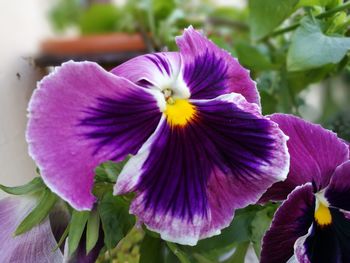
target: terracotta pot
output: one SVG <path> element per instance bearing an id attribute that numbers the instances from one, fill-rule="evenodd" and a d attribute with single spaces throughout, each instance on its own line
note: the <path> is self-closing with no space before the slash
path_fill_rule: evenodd
<path id="1" fill-rule="evenodd" d="M 87 60 L 96 62 L 107 68 L 113 67 L 133 57 L 146 53 L 146 46 L 144 40 L 140 34 L 116 33 L 112 33 L 108 34 L 83 36 L 69 39 L 50 39 L 43 42 L 41 46 L 41 55 L 35 59 L 36 64 L 42 67 L 59 65 L 65 61 L 72 59 L 78 61 Z"/>
<path id="2" fill-rule="evenodd" d="M 146 48 L 143 38 L 140 34 L 116 33 L 112 33 L 110 34 L 96 35 L 82 36 L 77 38 L 69 39 L 55 39 L 47 40 L 42 43 L 41 49 L 44 54 L 85 54 L 102 53 L 106 53 L 130 51 L 144 51 Z"/>

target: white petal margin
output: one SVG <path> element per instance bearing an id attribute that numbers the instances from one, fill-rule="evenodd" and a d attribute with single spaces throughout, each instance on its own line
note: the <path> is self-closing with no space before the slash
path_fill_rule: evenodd
<path id="1" fill-rule="evenodd" d="M 310 263 L 310 262 L 307 255 L 306 250 L 304 245 L 306 240 L 310 235 L 312 231 L 312 226 L 313 228 L 312 224 L 311 227 L 309 229 L 307 234 L 298 238 L 295 243 L 294 246 L 294 252 L 295 262 L 302 263 Z"/>
<path id="2" fill-rule="evenodd" d="M 260 116 L 269 120 L 274 123 L 274 127 L 279 127 L 279 125 L 275 122 L 268 116 L 261 116 L 261 108 L 255 103 L 248 103 L 244 96 L 240 94 L 232 92 L 232 93 L 221 95 L 214 99 L 217 100 L 226 101 L 235 104 L 239 108 L 244 111 L 248 111 L 256 116 Z M 279 173 L 274 174 L 275 179 L 276 177 L 276 182 L 282 181 L 286 180 L 290 169 L 290 156 L 287 145 L 287 141 L 289 140 L 289 136 L 283 133 L 283 131 L 279 129 L 280 144 L 279 147 L 283 148 L 284 155 L 276 155 L 275 158 L 274 164 L 283 163 L 283 168 Z M 192 102 L 198 102 L 209 101 L 211 100 L 189 100 Z M 268 171 L 270 167 L 266 165 L 263 171 Z"/>
<path id="3" fill-rule="evenodd" d="M 10 197 L 0 200 L 0 248 L 1 262 L 8 263 L 63 263 L 63 256 L 60 250 L 53 251 L 57 244 L 52 232 L 49 220 L 47 219 L 24 234 L 15 237 L 13 234 L 17 227 L 21 222 L 30 212 L 36 204 L 35 199 L 28 197 Z"/>
<path id="4" fill-rule="evenodd" d="M 134 188 L 137 184 L 139 179 L 142 172 L 142 166 L 149 155 L 150 151 L 150 148 L 154 141 L 157 136 L 158 138 L 158 133 L 163 124 L 166 120 L 165 116 L 163 115 L 156 129 L 149 139 L 146 141 L 135 156 L 131 157 L 122 170 L 118 177 L 117 181 L 114 187 L 114 195 L 121 195 L 135 190 Z"/>

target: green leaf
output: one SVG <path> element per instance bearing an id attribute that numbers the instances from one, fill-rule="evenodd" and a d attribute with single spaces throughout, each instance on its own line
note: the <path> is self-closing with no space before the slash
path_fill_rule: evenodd
<path id="1" fill-rule="evenodd" d="M 139 263 L 151 263 L 155 262 L 160 263 L 164 262 L 163 247 L 163 242 L 160 238 L 156 238 L 146 234 L 141 244 L 140 249 L 140 259 Z"/>
<path id="2" fill-rule="evenodd" d="M 246 242 L 238 244 L 234 253 L 230 258 L 224 261 L 224 263 L 244 263 L 245 261 L 245 257 L 247 253 L 247 251 L 249 247 L 250 242 Z"/>
<path id="3" fill-rule="evenodd" d="M 272 95 L 263 90 L 261 92 L 260 90 L 261 103 L 263 111 L 263 115 L 267 115 L 272 114 L 276 112 L 276 107 L 278 102 L 275 96 Z"/>
<path id="4" fill-rule="evenodd" d="M 192 250 L 202 253 L 203 252 L 208 252 L 209 250 L 218 249 L 224 248 L 234 243 L 239 242 L 237 243 L 250 241 L 250 226 L 251 222 L 254 218 L 255 214 L 255 208 L 248 207 L 237 211 L 233 221 L 230 226 L 222 230 L 221 234 L 217 236 L 199 241 L 195 247 L 192 247 Z"/>
<path id="5" fill-rule="evenodd" d="M 109 182 L 113 183 L 116 182 L 118 176 L 126 163 L 129 159 L 129 157 L 126 157 L 126 159 L 118 163 L 110 161 L 105 162 L 98 166 L 95 170 L 95 181 L 98 182 Z"/>
<path id="6" fill-rule="evenodd" d="M 111 192 L 105 194 L 102 199 L 98 208 L 99 213 L 101 218 L 104 235 L 104 241 L 108 249 L 114 248 L 123 237 L 127 235 L 127 234 L 135 224 L 135 218 L 129 214 L 129 207 L 128 203 L 122 197 L 118 196 L 113 196 Z"/>
<path id="7" fill-rule="evenodd" d="M 330 8 L 334 7 L 341 4 L 342 2 L 342 0 L 300 0 L 298 4 L 298 7 L 309 6 L 311 7 L 316 6 L 322 6 Z"/>
<path id="8" fill-rule="evenodd" d="M 97 210 L 92 210 L 90 213 L 87 223 L 86 238 L 86 253 L 88 254 L 95 246 L 98 240 L 99 234 L 100 222 L 100 218 L 98 213 Z"/>
<path id="9" fill-rule="evenodd" d="M 214 263 L 213 261 L 198 253 L 194 253 L 193 256 L 196 260 L 199 263 Z"/>
<path id="10" fill-rule="evenodd" d="M 254 41 L 262 38 L 274 30 L 278 26 L 288 17 L 294 12 L 299 1 L 300 0 L 249 0 L 249 4 L 250 14 L 249 20 L 251 29 L 251 37 Z"/>
<path id="11" fill-rule="evenodd" d="M 69 250 L 69 255 L 72 255 L 78 247 L 80 241 L 85 228 L 85 226 L 89 217 L 89 211 L 79 211 L 73 210 L 69 228 L 68 244 Z"/>
<path id="12" fill-rule="evenodd" d="M 189 263 L 191 262 L 188 256 L 185 252 L 180 249 L 179 248 L 175 243 L 167 242 L 166 242 L 168 246 L 173 253 L 179 260 L 182 263 Z"/>
<path id="13" fill-rule="evenodd" d="M 13 187 L 8 187 L 0 184 L 0 189 L 9 194 L 16 195 L 20 195 L 32 193 L 37 191 L 42 190 L 45 188 L 45 185 L 40 177 L 35 177 L 33 180 L 26 184 L 21 186 Z"/>
<path id="14" fill-rule="evenodd" d="M 57 3 L 50 12 L 49 15 L 50 21 L 54 28 L 58 31 L 62 31 L 68 27 L 77 24 L 81 11 L 81 4 L 80 0 L 61 0 L 55 2 Z"/>
<path id="15" fill-rule="evenodd" d="M 166 0 L 168 1 L 160 0 L 152 0 L 153 8 L 153 12 L 155 17 L 157 21 L 162 20 L 166 18 L 175 10 L 176 6 L 176 4 L 174 0 Z"/>
<path id="16" fill-rule="evenodd" d="M 276 66 L 272 64 L 270 58 L 265 54 L 257 47 L 244 42 L 240 42 L 235 45 L 236 52 L 240 63 L 246 67 L 252 70 L 265 70 L 272 69 L 276 68 Z"/>
<path id="17" fill-rule="evenodd" d="M 288 85 L 291 87 L 296 94 L 308 87 L 309 84 L 314 83 L 321 81 L 325 78 L 333 71 L 334 71 L 336 66 L 332 64 L 328 64 L 319 68 L 303 71 L 296 71 L 288 72 L 287 77 L 286 75 Z"/>
<path id="18" fill-rule="evenodd" d="M 305 17 L 301 22 L 301 26 L 296 31 L 292 39 L 292 43 L 289 49 L 287 57 L 287 69 L 290 71 L 297 71 L 317 68 L 329 64 L 335 64 L 341 61 L 346 54 L 350 47 L 350 38 L 344 37 L 337 37 L 327 36 L 322 32 L 320 22 L 309 17 Z"/>
<path id="19" fill-rule="evenodd" d="M 79 23 L 81 32 L 83 34 L 90 34 L 101 33 L 112 32 L 115 30 L 118 19 L 120 15 L 118 9 L 112 4 L 95 3 L 90 6 L 85 13 L 81 15 Z"/>
<path id="20" fill-rule="evenodd" d="M 270 225 L 272 220 L 272 216 L 275 209 L 274 207 L 269 207 L 257 212 L 255 217 L 252 221 L 251 226 L 251 240 L 253 243 L 254 249 L 258 257 L 260 257 L 261 247 L 261 242 L 264 235 Z"/>
<path id="21" fill-rule="evenodd" d="M 24 233 L 28 231 L 40 223 L 46 218 L 58 199 L 56 195 L 52 193 L 49 189 L 45 189 L 40 198 L 40 200 L 38 204 L 29 214 L 20 224 L 15 231 L 14 235 L 19 235 Z"/>

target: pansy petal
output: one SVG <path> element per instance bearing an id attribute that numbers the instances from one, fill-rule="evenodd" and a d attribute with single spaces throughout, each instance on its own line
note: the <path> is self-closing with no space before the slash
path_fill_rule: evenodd
<path id="1" fill-rule="evenodd" d="M 166 85 L 168 80 L 176 77 L 179 73 L 181 65 L 181 60 L 179 52 L 159 52 L 161 53 L 156 53 L 139 56 L 128 61 L 118 66 L 111 71 L 115 75 L 126 78 L 136 84 L 146 88 L 155 86 L 160 87 Z"/>
<path id="2" fill-rule="evenodd" d="M 190 89 L 192 99 L 211 99 L 221 95 L 233 92 L 241 94 L 245 97 L 248 102 L 255 103 L 260 105 L 260 98 L 255 83 L 249 76 L 249 72 L 239 64 L 239 62 L 228 53 L 217 46 L 191 27 L 184 30 L 183 36 L 177 38 L 176 41 L 179 48 L 182 59 L 182 72 L 184 81 Z"/>
<path id="3" fill-rule="evenodd" d="M 332 132 L 323 128 L 319 125 L 313 124 L 292 115 L 280 114 L 274 114 L 269 117 L 277 123 L 284 133 L 289 136 L 288 147 L 291 158 L 290 173 L 285 181 L 277 183 L 271 187 L 263 197 L 261 201 L 276 200 L 283 200 L 296 186 L 304 184 L 308 182 L 313 182 L 318 190 L 320 190 L 327 186 L 332 175 L 337 166 L 341 164 L 348 159 L 349 151 L 347 145 Z"/>
<path id="4" fill-rule="evenodd" d="M 118 77 L 105 71 L 95 63 L 89 62 L 70 62 L 64 63 L 64 64 L 38 84 L 38 88 L 33 95 L 29 107 L 29 121 L 26 134 L 30 153 L 40 169 L 41 175 L 45 182 L 52 190 L 78 210 L 90 209 L 95 199 L 91 192 L 94 174 L 94 168 L 103 161 L 109 160 L 120 161 L 128 154 L 135 154 L 157 126 L 161 115 L 155 99 L 147 90 L 137 86 L 126 79 Z"/>
<path id="5" fill-rule="evenodd" d="M 229 225 L 233 217 L 235 209 L 244 207 L 249 204 L 256 202 L 267 188 L 276 181 L 284 179 L 288 172 L 289 158 L 286 146 L 286 139 L 275 123 L 261 116 L 257 105 L 247 102 L 242 95 L 232 93 L 228 95 L 205 101 L 196 100 L 190 101 L 196 109 L 196 117 L 185 126 L 171 126 L 164 117 L 156 131 L 143 146 L 137 155 L 131 158 L 122 171 L 115 187 L 115 194 L 125 193 L 129 191 L 136 191 L 136 197 L 131 204 L 131 213 L 135 214 L 152 230 L 159 232 L 164 239 L 183 244 L 195 245 L 199 239 L 219 234 L 221 229 Z"/>
<path id="6" fill-rule="evenodd" d="M 303 236 L 298 238 L 294 245 L 294 257 L 297 263 L 311 263 L 306 252 L 306 248 L 304 245 L 305 241 L 309 235 L 310 235 L 313 230 L 314 226 L 312 224 L 307 234 Z"/>
<path id="7" fill-rule="evenodd" d="M 38 263 L 62 263 L 63 259 L 63 256 L 60 250 L 53 250 L 57 245 L 55 238 L 52 233 L 49 220 L 47 219 L 24 234 L 14 237 L 13 234 L 17 227 L 21 222 L 29 213 L 34 207 L 36 203 L 35 199 L 20 197 L 10 197 L 0 200 L 0 248 L 1 262 L 15 262 Z"/>
<path id="8" fill-rule="evenodd" d="M 337 167 L 325 192 L 325 196 L 329 202 L 331 206 L 350 211 L 350 161 L 348 161 Z"/>
<path id="9" fill-rule="evenodd" d="M 313 194 L 313 187 L 311 183 L 309 183 L 302 186 L 297 187 L 288 197 L 279 208 L 276 212 L 270 228 L 265 235 L 263 239 L 261 255 L 261 263 L 277 263 L 286 262 L 293 256 L 294 252 L 293 248 L 294 244 L 299 237 L 306 235 L 313 221 L 314 210 L 315 206 L 315 198 Z"/>
<path id="10" fill-rule="evenodd" d="M 350 220 L 340 211 L 338 209 L 330 208 L 332 216 L 332 224 L 325 226 L 320 226 L 315 222 L 310 229 L 308 234 L 298 239 L 295 245 L 295 254 L 300 263 L 307 263 L 340 262 L 338 263 L 346 262 L 350 262 Z"/>

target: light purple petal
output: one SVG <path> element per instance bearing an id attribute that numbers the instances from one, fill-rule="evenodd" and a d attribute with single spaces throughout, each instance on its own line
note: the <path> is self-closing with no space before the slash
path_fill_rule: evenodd
<path id="1" fill-rule="evenodd" d="M 36 203 L 34 199 L 21 197 L 11 197 L 0 200 L 0 248 L 1 262 L 36 263 L 62 263 L 63 259 L 63 256 L 60 250 L 52 251 L 57 245 L 55 238 L 52 233 L 49 220 L 45 219 L 42 223 L 36 226 L 29 231 L 19 236 L 14 237 L 13 234 L 16 228 L 34 207 Z"/>
<path id="2" fill-rule="evenodd" d="M 311 183 L 302 186 L 298 186 L 288 197 L 278 209 L 275 215 L 270 228 L 265 235 L 263 239 L 261 255 L 261 263 L 279 263 L 286 262 L 293 256 L 294 252 L 293 247 L 298 238 L 306 235 L 313 221 L 315 205 L 315 199 Z"/>
<path id="3" fill-rule="evenodd" d="M 326 190 L 325 195 L 331 206 L 350 211 L 350 161 L 348 161 L 337 167 Z"/>
<path id="4" fill-rule="evenodd" d="M 179 73 L 181 65 L 181 60 L 179 52 L 160 52 L 162 53 L 157 53 L 139 56 L 128 61 L 120 65 L 110 72 L 118 76 L 126 78 L 136 84 L 146 88 L 152 87 L 154 86 L 159 87 L 166 83 L 170 78 L 175 78 Z"/>
<path id="5" fill-rule="evenodd" d="M 29 107 L 29 121 L 27 129 L 27 139 L 31 156 L 36 162 L 40 169 L 42 177 L 51 190 L 67 201 L 75 208 L 79 210 L 90 209 L 95 199 L 91 192 L 95 167 L 104 161 L 109 160 L 120 161 L 127 155 L 136 153 L 148 137 L 152 134 L 158 123 L 161 116 L 156 100 L 148 91 L 135 85 L 126 79 L 118 77 L 105 71 L 95 63 L 87 62 L 74 62 L 70 61 L 57 68 L 55 72 L 46 77 L 38 84 L 38 88 L 33 95 Z"/>
<path id="6" fill-rule="evenodd" d="M 289 136 L 288 147 L 291 158 L 290 172 L 286 181 L 279 182 L 272 186 L 262 198 L 263 201 L 274 200 L 283 200 L 296 186 L 304 184 L 308 182 L 313 182 L 319 191 L 327 186 L 332 175 L 337 166 L 348 160 L 349 152 L 347 145 L 332 132 L 323 128 L 319 125 L 313 124 L 291 115 L 281 114 L 275 114 L 270 116 L 271 120 L 277 123 L 284 133 Z"/>
<path id="7" fill-rule="evenodd" d="M 260 105 L 260 98 L 255 83 L 250 77 L 248 71 L 240 65 L 237 59 L 233 58 L 228 52 L 221 49 L 201 34 L 189 26 L 184 32 L 182 36 L 177 38 L 176 41 L 179 48 L 182 59 L 182 70 L 183 78 L 190 90 L 192 99 L 212 99 L 220 95 L 233 92 L 241 94 L 245 97 L 248 102 L 255 103 Z"/>
<path id="8" fill-rule="evenodd" d="M 176 126 L 170 127 L 164 116 L 156 131 L 140 150 L 137 155 L 131 158 L 124 168 L 118 179 L 115 189 L 115 195 L 131 191 L 135 191 L 137 195 L 132 203 L 130 212 L 138 216 L 151 230 L 159 232 L 164 239 L 183 244 L 194 245 L 200 239 L 219 234 L 221 229 L 229 225 L 233 217 L 235 209 L 244 207 L 257 201 L 270 185 L 279 180 L 284 180 L 288 172 L 289 162 L 289 156 L 286 147 L 286 139 L 275 123 L 260 115 L 258 105 L 247 102 L 242 95 L 232 93 L 228 95 L 205 101 L 195 100 L 190 101 L 196 108 L 197 117 L 187 125 L 183 127 Z"/>

